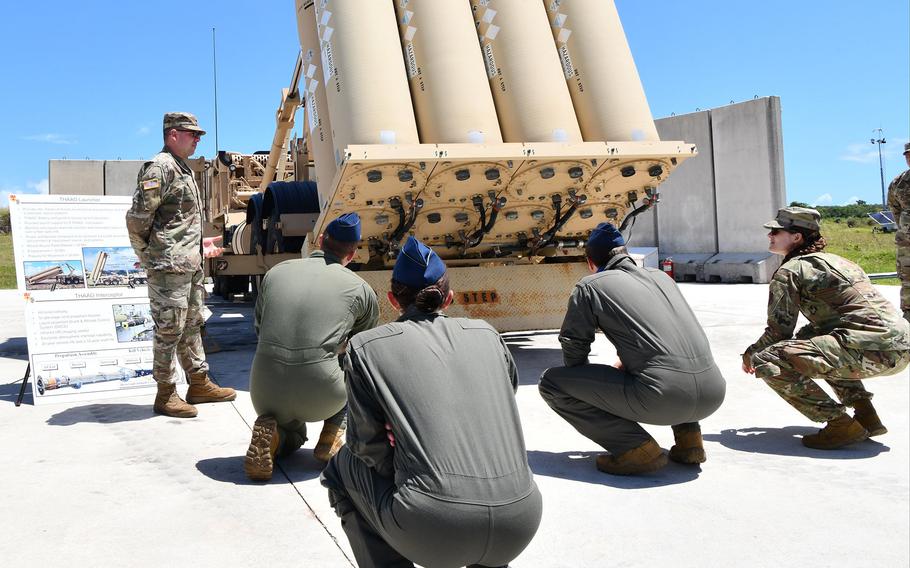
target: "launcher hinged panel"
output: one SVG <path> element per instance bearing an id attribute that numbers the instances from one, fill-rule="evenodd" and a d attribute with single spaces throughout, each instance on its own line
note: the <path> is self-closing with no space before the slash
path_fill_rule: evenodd
<path id="1" fill-rule="evenodd" d="M 573 144 L 546 143 L 379 145 L 350 145 L 333 181 L 333 191 L 319 193 L 333 197 L 321 205 L 322 213 L 313 231 L 319 235 L 327 223 L 343 213 L 356 212 L 361 216 L 363 243 L 357 259 L 375 265 L 389 265 L 406 236 L 413 235 L 432 247 L 444 259 L 481 262 L 551 255 L 554 249 L 578 249 L 593 228 L 604 220 L 619 225 L 629 212 L 657 194 L 657 186 L 684 160 L 697 154 L 695 145 L 677 141 L 649 142 L 584 142 Z"/>

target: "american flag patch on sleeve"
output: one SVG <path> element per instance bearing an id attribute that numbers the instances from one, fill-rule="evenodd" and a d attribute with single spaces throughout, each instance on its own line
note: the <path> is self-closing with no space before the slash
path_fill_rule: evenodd
<path id="1" fill-rule="evenodd" d="M 142 184 L 143 190 L 151 190 L 156 189 L 160 187 L 160 182 L 158 178 L 154 178 L 147 180 L 143 181 Z"/>

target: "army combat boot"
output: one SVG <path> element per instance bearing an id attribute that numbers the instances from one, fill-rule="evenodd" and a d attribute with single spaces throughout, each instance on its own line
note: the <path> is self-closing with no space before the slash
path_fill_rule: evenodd
<path id="1" fill-rule="evenodd" d="M 189 375 L 190 386 L 187 392 L 187 401 L 193 404 L 231 401 L 236 398 L 236 393 L 234 389 L 220 387 L 212 381 L 207 372 L 194 373 Z"/>
<path id="2" fill-rule="evenodd" d="M 173 417 L 184 418 L 197 417 L 197 409 L 180 398 L 176 391 L 176 386 L 173 384 L 157 383 L 157 394 L 154 403 L 153 409 L 155 413 Z"/>
<path id="3" fill-rule="evenodd" d="M 869 436 L 877 436 L 885 434 L 888 430 L 882 423 L 875 409 L 872 404 L 870 399 L 862 399 L 854 402 L 854 419 L 860 423 L 869 433 Z"/>
<path id="4" fill-rule="evenodd" d="M 615 456 L 611 454 L 602 454 L 597 457 L 596 462 L 597 469 L 603 472 L 615 475 L 630 475 L 654 472 L 663 467 L 668 463 L 667 457 L 655 440 L 651 439 L 637 447 Z"/>
<path id="5" fill-rule="evenodd" d="M 251 441 L 244 460 L 244 471 L 251 480 L 258 481 L 269 481 L 273 475 L 274 461 L 279 445 L 279 435 L 277 421 L 271 416 L 265 415 L 257 418 L 254 424 Z"/>
<path id="6" fill-rule="evenodd" d="M 857 421 L 846 414 L 836 419 L 827 422 L 826 426 L 815 434 L 807 435 L 802 438 L 803 445 L 816 449 L 835 449 L 867 439 L 870 433 Z"/>
<path id="7" fill-rule="evenodd" d="M 697 424 L 691 424 L 673 425 L 673 430 L 675 439 L 675 443 L 671 448 L 669 452 L 669 458 L 675 462 L 683 464 L 698 464 L 706 462 L 706 454 L 703 445 L 703 439 L 701 433 L 700 426 Z"/>
<path id="8" fill-rule="evenodd" d="M 334 424 L 325 423 L 313 452 L 314 457 L 323 462 L 328 462 L 338 451 L 344 445 L 345 433 L 345 428 Z"/>

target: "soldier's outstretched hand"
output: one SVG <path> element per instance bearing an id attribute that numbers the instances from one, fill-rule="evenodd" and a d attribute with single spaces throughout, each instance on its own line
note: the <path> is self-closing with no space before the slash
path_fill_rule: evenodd
<path id="1" fill-rule="evenodd" d="M 742 356 L 742 369 L 745 373 L 750 374 L 754 374 L 755 370 L 752 364 L 751 359 L 751 355 L 748 353 L 744 353 Z"/>
<path id="2" fill-rule="evenodd" d="M 220 246 L 223 241 L 223 237 L 219 235 L 220 236 L 205 238 L 202 239 L 203 245 L 203 254 L 204 258 L 211 258 L 223 255 L 223 248 Z"/>

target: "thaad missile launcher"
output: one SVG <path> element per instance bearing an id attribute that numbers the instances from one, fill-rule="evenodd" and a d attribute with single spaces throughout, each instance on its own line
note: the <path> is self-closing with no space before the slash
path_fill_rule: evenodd
<path id="1" fill-rule="evenodd" d="M 364 2 L 360 0 L 295 0 L 301 55 L 276 116 L 277 128 L 269 157 L 223 155 L 213 162 L 213 211 L 229 211 L 231 199 L 247 202 L 246 221 L 233 226 L 233 254 L 259 250 L 257 265 L 264 270 L 276 263 L 281 243 L 272 233 L 307 234 L 304 252 L 334 217 L 356 211 L 362 219 L 363 242 L 355 261 L 360 274 L 383 298 L 399 248 L 409 235 L 415 235 L 447 261 L 457 301 L 449 313 L 485 318 L 500 330 L 558 328 L 572 284 L 586 273 L 582 246 L 594 226 L 606 220 L 623 227 L 658 200 L 658 186 L 682 161 L 697 154 L 695 146 L 682 141 L 660 141 L 613 0 L 496 0 Z M 316 184 L 304 233 L 293 215 L 278 214 L 282 199 L 271 180 L 302 179 L 302 171 Z M 294 112 L 301 103 L 305 109 L 305 154 L 314 167 L 303 167 L 301 144 L 292 144 L 293 167 L 285 161 Z M 244 274 L 230 256 L 215 262 L 216 274 Z M 241 179 L 261 179 L 258 191 L 227 191 Z"/>
<path id="2" fill-rule="evenodd" d="M 476 265 L 486 261 L 578 256 L 591 229 L 604 220 L 620 225 L 633 211 L 656 201 L 657 187 L 681 161 L 695 154 L 695 146 L 679 141 L 660 141 L 613 0 L 506 0 L 371 2 L 348 0 L 297 1 L 298 30 L 306 64 L 304 86 L 308 143 L 313 157 L 321 212 L 314 235 L 339 214 L 355 211 L 362 217 L 364 242 L 360 257 L 370 267 L 390 267 L 403 240 L 411 233 L 453 264 Z"/>

